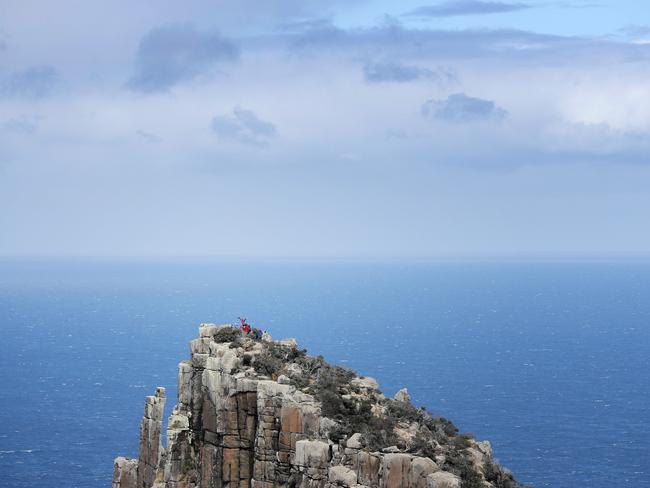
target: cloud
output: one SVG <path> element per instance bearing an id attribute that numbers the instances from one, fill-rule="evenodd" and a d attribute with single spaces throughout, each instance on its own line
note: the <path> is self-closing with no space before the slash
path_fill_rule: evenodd
<path id="1" fill-rule="evenodd" d="M 647 63 L 650 59 L 650 50 L 647 44 L 626 42 L 603 38 L 558 35 L 508 28 L 431 29 L 406 26 L 393 17 L 385 16 L 383 22 L 368 28 L 342 28 L 327 22 L 307 24 L 304 30 L 280 33 L 261 39 L 267 45 L 280 46 L 284 44 L 290 52 L 301 56 L 332 55 L 352 61 L 379 59 L 399 60 L 404 63 L 433 62 L 447 65 L 467 60 L 473 61 L 479 58 L 514 62 L 521 65 L 542 63 L 555 66 L 562 60 L 571 59 L 574 66 L 578 63 L 584 63 L 584 67 L 615 62 L 636 62 Z"/>
<path id="2" fill-rule="evenodd" d="M 627 36 L 631 37 L 646 36 L 650 36 L 650 26 L 642 25 L 631 24 L 619 29 L 619 32 Z"/>
<path id="3" fill-rule="evenodd" d="M 373 27 L 365 28 L 342 29 L 330 23 L 317 24 L 302 31 L 282 34 L 277 38 L 287 41 L 289 50 L 300 53 L 328 50 L 354 57 L 375 58 L 379 55 L 390 59 L 450 59 L 484 57 L 512 57 L 529 59 L 536 54 L 547 55 L 555 47 L 561 49 L 563 58 L 570 49 L 574 53 L 580 49 L 592 52 L 596 47 L 602 51 L 611 48 L 623 51 L 627 58 L 630 54 L 630 46 L 614 43 L 597 43 L 573 37 L 544 34 L 514 29 L 473 29 L 453 30 L 408 28 L 393 17 L 385 17 L 383 22 Z"/>
<path id="4" fill-rule="evenodd" d="M 420 17 L 444 17 L 474 15 L 480 15 L 502 13 L 517 11 L 531 8 L 530 5 L 522 3 L 508 3 L 496 1 L 464 0 L 450 0 L 438 4 L 419 7 L 404 14 L 405 16 Z"/>
<path id="5" fill-rule="evenodd" d="M 492 101 L 468 96 L 463 93 L 456 93 L 443 100 L 430 100 L 423 104 L 421 111 L 424 116 L 455 123 L 480 121 L 501 120 L 507 116 L 507 111 L 499 107 Z"/>
<path id="6" fill-rule="evenodd" d="M 143 130 L 136 130 L 136 135 L 143 141 L 150 144 L 160 142 L 160 138 L 154 134 L 151 133 Z"/>
<path id="7" fill-rule="evenodd" d="M 0 126 L 3 132 L 13 133 L 20 134 L 32 134 L 36 132 L 37 128 L 37 123 L 35 120 L 31 120 L 24 118 L 13 118 L 6 121 L 2 124 Z"/>
<path id="8" fill-rule="evenodd" d="M 310 18 L 308 19 L 300 19 L 296 20 L 294 19 L 283 22 L 277 25 L 277 30 L 281 32 L 292 33 L 299 33 L 307 31 L 311 31 L 334 28 L 331 18 Z"/>
<path id="9" fill-rule="evenodd" d="M 627 25 L 619 30 L 620 33 L 637 43 L 646 44 L 646 45 L 650 43 L 650 26 L 644 25 L 636 25 Z"/>
<path id="10" fill-rule="evenodd" d="M 401 83 L 415 81 L 420 79 L 424 79 L 432 81 L 456 83 L 458 81 L 456 75 L 448 69 L 439 68 L 434 71 L 429 69 L 411 65 L 407 65 L 396 62 L 388 62 L 370 63 L 364 64 L 363 71 L 365 81 L 370 83 L 393 82 Z"/>
<path id="11" fill-rule="evenodd" d="M 150 31 L 141 39 L 136 56 L 135 72 L 128 82 L 128 87 L 136 91 L 147 93 L 165 91 L 178 83 L 191 80 L 208 73 L 221 63 L 236 61 L 239 56 L 239 48 L 234 42 L 224 37 L 216 30 L 205 32 L 200 31 L 190 24 L 174 24 L 155 28 Z"/>
<path id="12" fill-rule="evenodd" d="M 243 144 L 256 146 L 265 145 L 276 136 L 277 130 L 273 123 L 262 120 L 252 111 L 235 107 L 231 114 L 213 117 L 211 127 L 218 137 L 225 140 L 233 140 Z"/>
<path id="13" fill-rule="evenodd" d="M 38 99 L 46 97 L 51 94 L 59 78 L 58 72 L 54 67 L 47 65 L 39 65 L 30 67 L 12 74 L 1 86 L 0 90 L 5 96 L 19 98 Z"/>

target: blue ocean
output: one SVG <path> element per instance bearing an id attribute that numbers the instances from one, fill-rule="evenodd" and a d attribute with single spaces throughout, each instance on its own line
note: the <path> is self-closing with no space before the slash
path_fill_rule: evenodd
<path id="1" fill-rule="evenodd" d="M 639 262 L 504 262 L 474 263 L 284 262 L 27 260 L 0 262 L 0 485 L 7 488 L 66 487 L 109 488 L 115 455 L 136 456 L 143 401 L 158 385 L 165 386 L 174 403 L 178 362 L 189 356 L 188 343 L 196 335 L 199 322 L 230 322 L 243 315 L 276 338 L 294 337 L 311 352 L 376 378 L 387 395 L 407 386 L 414 402 L 453 420 L 461 430 L 491 441 L 498 461 L 513 470 L 518 479 L 537 487 L 650 488 L 650 264 Z"/>

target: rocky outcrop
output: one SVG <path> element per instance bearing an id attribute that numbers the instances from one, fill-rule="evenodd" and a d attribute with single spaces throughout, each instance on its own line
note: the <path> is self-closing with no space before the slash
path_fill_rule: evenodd
<path id="1" fill-rule="evenodd" d="M 138 461 L 133 459 L 129 459 L 122 457 L 117 457 L 114 462 L 114 468 L 112 488 L 134 488 L 137 483 L 137 473 Z"/>
<path id="2" fill-rule="evenodd" d="M 519 487 L 511 475 L 492 462 L 490 443 L 478 443 L 468 436 L 460 435 L 449 421 L 434 417 L 412 406 L 406 390 L 399 391 L 394 399 L 385 398 L 374 379 L 359 377 L 349 370 L 329 365 L 320 358 L 309 357 L 298 348 L 294 340 L 273 342 L 269 336 L 244 335 L 230 326 L 204 324 L 199 327 L 199 337 L 190 343 L 191 358 L 179 364 L 177 402 L 168 420 L 165 450 L 162 445 L 162 425 L 165 391 L 158 387 L 154 396 L 146 397 L 144 417 L 141 424 L 139 458 L 135 460 L 118 457 L 114 463 L 113 488 L 271 488 L 280 487 L 333 488 L 337 487 L 420 488 L 496 487 Z"/>

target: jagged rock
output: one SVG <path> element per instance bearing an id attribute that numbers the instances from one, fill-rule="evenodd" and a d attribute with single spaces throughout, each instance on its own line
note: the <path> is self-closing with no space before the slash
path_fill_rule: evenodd
<path id="1" fill-rule="evenodd" d="M 365 390 L 378 390 L 379 386 L 377 382 L 374 378 L 368 377 L 360 377 L 358 378 L 354 378 L 351 382 L 352 385 L 358 388 Z"/>
<path id="2" fill-rule="evenodd" d="M 293 339 L 275 342 L 266 333 L 261 342 L 229 325 L 201 324 L 198 338 L 190 342 L 190 359 L 178 364 L 178 399 L 167 424 L 166 449 L 162 447 L 162 425 L 165 391 L 160 387 L 153 396 L 147 397 L 141 427 L 139 460 L 117 458 L 114 465 L 113 488 L 415 488 L 460 488 L 461 479 L 446 470 L 454 468 L 446 460 L 460 457 L 480 475 L 492 458 L 491 445 L 464 438 L 448 443 L 448 434 L 436 435 L 451 426 L 445 419 L 439 421 L 412 406 L 406 389 L 400 390 L 393 401 L 382 395 L 375 379 L 357 377 L 348 370 L 327 365 L 322 358 L 306 358 Z M 423 446 L 422 442 L 429 446 L 426 452 L 436 460 L 410 452 L 411 445 Z M 408 413 L 404 418 L 394 418 L 395 411 Z M 345 408 L 351 418 L 342 417 L 340 408 Z M 490 463 L 490 469 L 502 469 Z M 485 488 L 494 486 L 485 481 Z"/>
<path id="3" fill-rule="evenodd" d="M 204 323 L 199 325 L 199 337 L 202 338 L 213 338 L 220 327 L 216 325 L 208 323 Z"/>
<path id="4" fill-rule="evenodd" d="M 112 488 L 136 488 L 137 478 L 137 473 L 138 461 L 133 459 L 129 459 L 122 457 L 117 457 L 114 462 L 114 471 L 113 475 Z"/>
<path id="5" fill-rule="evenodd" d="M 486 441 L 477 442 L 477 447 L 488 459 L 492 459 L 493 455 L 492 447 L 491 446 L 490 442 L 486 440 Z"/>
<path id="6" fill-rule="evenodd" d="M 296 348 L 297 346 L 297 342 L 295 338 L 285 338 L 287 339 L 282 339 L 278 341 L 278 344 L 282 346 L 292 348 Z"/>
<path id="7" fill-rule="evenodd" d="M 485 462 L 485 455 L 479 449 L 470 447 L 466 449 L 466 451 L 470 458 L 472 463 L 478 467 L 482 467 Z"/>
<path id="8" fill-rule="evenodd" d="M 417 435 L 420 426 L 416 423 L 412 423 L 410 424 L 402 422 L 395 427 L 394 431 L 397 436 L 402 443 L 406 445 L 411 445 Z"/>
<path id="9" fill-rule="evenodd" d="M 360 433 L 354 433 L 346 442 L 346 447 L 350 448 L 351 449 L 360 449 L 363 447 L 362 438 L 362 434 Z"/>
<path id="10" fill-rule="evenodd" d="M 394 400 L 406 403 L 410 403 L 411 402 L 411 398 L 407 388 L 401 388 L 394 396 Z"/>

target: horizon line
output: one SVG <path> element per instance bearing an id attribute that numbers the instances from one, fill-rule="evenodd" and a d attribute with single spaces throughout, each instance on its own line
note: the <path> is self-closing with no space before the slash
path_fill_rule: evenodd
<path id="1" fill-rule="evenodd" d="M 194 255 L 172 254 L 147 255 L 133 254 L 117 254 L 113 255 L 93 254 L 0 254 L 0 262 L 15 261 L 134 261 L 150 262 L 173 261 L 209 261 L 222 262 L 227 261 L 240 262 L 244 261 L 259 262 L 337 262 L 438 262 L 591 262 L 626 261 L 631 262 L 650 261 L 650 253 L 529 253 L 524 254 L 443 254 L 420 256 L 388 255 L 254 255 L 200 254 Z"/>

